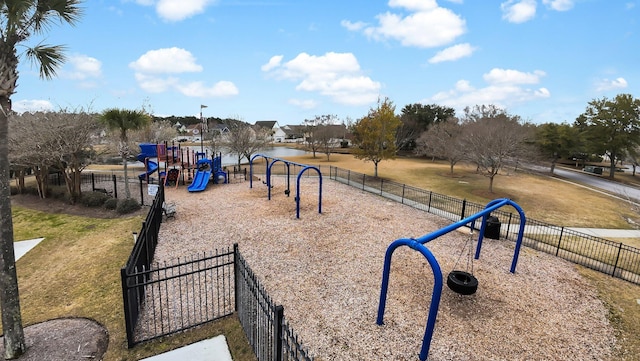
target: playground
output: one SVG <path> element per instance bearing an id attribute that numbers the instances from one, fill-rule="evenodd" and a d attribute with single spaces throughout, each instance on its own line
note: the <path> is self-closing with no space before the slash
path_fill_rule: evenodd
<path id="1" fill-rule="evenodd" d="M 319 360 L 417 360 L 422 346 L 434 282 L 432 269 L 422 255 L 409 247 L 398 248 L 393 257 L 383 326 L 376 325 L 385 253 L 390 244 L 400 238 L 418 237 L 450 225 L 441 218 L 332 181 L 325 181 L 322 186 L 322 213 L 318 212 L 318 178 L 310 177 L 301 179 L 299 208 L 300 218 L 296 217 L 296 194 L 287 195 L 286 177 L 273 176 L 269 187 L 261 182 L 212 185 L 202 192 L 189 192 L 186 186 L 166 187 L 166 200 L 176 204 L 176 216 L 162 224 L 155 260 L 160 262 L 225 248 L 236 242 L 249 264 L 275 301 L 285 307 L 285 317 L 302 341 Z M 426 244 L 437 260 L 444 276 L 454 269 L 468 270 L 478 279 L 478 289 L 473 295 L 460 295 L 444 286 L 428 360 L 525 360 L 606 359 L 612 356 L 615 346 L 614 332 L 607 319 L 607 310 L 597 296 L 596 290 L 578 274 L 575 265 L 552 256 L 523 247 L 520 251 L 516 273 L 510 273 L 515 244 L 511 241 L 488 239 L 483 241 L 481 258 L 474 260 L 469 253 L 476 245 L 477 233 L 470 235 L 468 229 L 461 229 L 442 236 Z"/>
<path id="2" fill-rule="evenodd" d="M 138 179 L 154 183 L 153 176 L 166 186 L 175 186 L 188 184 L 188 192 L 200 192 L 205 190 L 210 183 L 227 183 L 229 177 L 222 166 L 221 155 L 210 155 L 208 151 L 200 152 L 191 148 L 173 144 L 164 143 L 139 143 L 140 151 L 136 158 L 144 165 L 144 172 L 138 175 Z"/>

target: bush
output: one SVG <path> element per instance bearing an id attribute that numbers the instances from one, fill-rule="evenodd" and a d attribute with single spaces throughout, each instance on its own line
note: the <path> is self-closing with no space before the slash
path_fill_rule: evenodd
<path id="1" fill-rule="evenodd" d="M 97 192 L 93 191 L 95 192 L 82 193 L 81 203 L 88 207 L 100 207 L 111 197 L 107 194 L 102 192 Z"/>
<path id="2" fill-rule="evenodd" d="M 114 210 L 117 208 L 118 204 L 118 200 L 115 198 L 108 198 L 104 203 L 104 207 L 109 210 Z"/>
<path id="3" fill-rule="evenodd" d="M 125 199 L 119 202 L 115 211 L 119 214 L 126 214 L 131 213 L 140 209 L 141 205 L 135 200 L 130 198 L 129 199 Z"/>

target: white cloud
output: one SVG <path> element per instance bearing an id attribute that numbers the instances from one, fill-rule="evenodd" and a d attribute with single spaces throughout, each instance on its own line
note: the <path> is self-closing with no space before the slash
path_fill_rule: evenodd
<path id="1" fill-rule="evenodd" d="M 457 60 L 461 58 L 470 56 L 477 49 L 466 43 L 458 44 L 439 51 L 436 55 L 429 59 L 429 63 L 437 63 L 447 61 L 452 61 Z"/>
<path id="2" fill-rule="evenodd" d="M 235 84 L 229 81 L 220 81 L 209 87 L 202 82 L 193 82 L 183 85 L 176 85 L 177 90 L 183 94 L 190 97 L 226 97 L 238 95 L 239 91 Z"/>
<path id="3" fill-rule="evenodd" d="M 494 68 L 490 72 L 483 75 L 483 79 L 488 83 L 493 84 L 534 84 L 539 83 L 541 77 L 546 76 L 545 72 L 536 69 L 533 73 L 528 73 L 510 69 L 506 69 Z"/>
<path id="4" fill-rule="evenodd" d="M 285 63 L 281 63 L 281 59 L 274 61 L 272 57 L 270 62 L 262 68 L 268 68 L 268 74 L 276 78 L 298 82 L 295 90 L 310 92 L 316 92 L 333 100 L 338 103 L 354 105 L 362 105 L 370 103 L 377 99 L 381 84 L 363 75 L 356 57 L 351 53 L 338 53 L 330 52 L 320 56 L 317 56 L 301 53 L 293 59 Z M 269 64 L 278 66 L 268 66 Z"/>
<path id="5" fill-rule="evenodd" d="M 159 17 L 164 20 L 170 22 L 175 22 L 180 21 L 204 12 L 207 6 L 215 4 L 218 0 L 134 0 L 138 5 L 147 6 L 154 6 Z"/>
<path id="6" fill-rule="evenodd" d="M 533 84 L 537 84 L 545 73 L 541 71 L 536 71 L 530 73 L 513 70 L 498 69 L 496 68 L 483 75 L 484 80 L 487 82 L 487 86 L 480 88 L 474 88 L 468 80 L 459 80 L 451 90 L 440 92 L 431 97 L 422 101 L 425 103 L 435 102 L 439 104 L 453 107 L 459 110 L 476 105 L 491 104 L 506 108 L 512 105 L 542 99 L 548 98 L 552 95 L 546 87 L 534 88 L 529 88 L 523 85 Z"/>
<path id="7" fill-rule="evenodd" d="M 261 66 L 261 70 L 266 72 L 279 66 L 280 66 L 283 57 L 282 55 L 272 56 L 267 64 Z"/>
<path id="8" fill-rule="evenodd" d="M 101 70 L 102 64 L 99 60 L 85 55 L 74 55 L 69 58 L 68 63 L 72 69 L 61 72 L 61 76 L 71 79 L 83 81 L 94 78 L 100 78 L 102 74 Z"/>
<path id="9" fill-rule="evenodd" d="M 438 8 L 436 0 L 389 0 L 388 5 L 391 7 L 402 7 L 412 11 L 429 11 Z"/>
<path id="10" fill-rule="evenodd" d="M 20 100 L 12 103 L 12 110 L 18 113 L 30 112 L 45 111 L 52 111 L 54 108 L 53 104 L 47 100 Z"/>
<path id="11" fill-rule="evenodd" d="M 174 76 L 162 76 L 168 74 L 176 74 L 190 72 L 203 72 L 203 67 L 197 63 L 194 57 L 189 51 L 174 47 L 149 51 L 135 61 L 130 63 L 129 67 L 135 70 L 135 77 L 138 84 L 143 90 L 152 93 L 160 93 L 172 90 L 175 90 L 187 96 L 204 98 L 209 97 L 227 97 L 239 94 L 238 88 L 231 81 L 219 81 L 212 85 L 207 85 L 202 81 L 186 83 L 179 78 Z"/>
<path id="12" fill-rule="evenodd" d="M 603 79 L 598 81 L 596 85 L 596 90 L 599 91 L 608 91 L 618 89 L 622 89 L 627 88 L 628 84 L 626 80 L 622 77 L 618 77 L 618 78 L 612 80 L 608 79 Z"/>
<path id="13" fill-rule="evenodd" d="M 172 77 L 163 78 L 161 77 L 151 76 L 140 73 L 136 73 L 135 76 L 136 80 L 141 88 L 146 91 L 152 93 L 161 93 L 166 91 L 178 84 L 179 80 L 178 78 Z"/>
<path id="14" fill-rule="evenodd" d="M 348 30 L 353 31 L 359 31 L 365 28 L 368 24 L 364 22 L 359 21 L 357 22 L 352 22 L 348 20 L 342 20 L 340 25 L 344 27 Z"/>
<path id="15" fill-rule="evenodd" d="M 401 7 L 413 12 L 409 15 L 405 16 L 387 12 L 376 16 L 379 26 L 368 26 L 361 22 L 341 21 L 344 27 L 352 31 L 361 31 L 368 37 L 377 41 L 383 41 L 389 39 L 397 40 L 404 46 L 412 46 L 425 48 L 445 45 L 453 41 L 459 36 L 466 32 L 466 24 L 464 20 L 450 10 L 438 6 L 435 0 L 390 0 L 388 4 L 392 7 Z"/>
<path id="16" fill-rule="evenodd" d="M 572 9 L 574 5 L 574 0 L 542 0 L 542 3 L 548 7 L 554 10 L 559 11 L 566 11 Z"/>
<path id="17" fill-rule="evenodd" d="M 164 20 L 173 22 L 182 20 L 204 12 L 206 7 L 215 2 L 211 0 L 159 0 L 156 6 L 156 10 L 159 16 Z"/>
<path id="18" fill-rule="evenodd" d="M 508 0 L 508 1 L 501 3 L 501 9 L 504 15 L 501 17 L 509 22 L 516 23 L 522 23 L 531 20 L 535 16 L 536 12 L 536 7 L 537 5 L 536 0 Z"/>
<path id="19" fill-rule="evenodd" d="M 129 67 L 139 72 L 146 73 L 171 73 L 200 72 L 203 70 L 202 66 L 196 63 L 195 59 L 189 51 L 176 47 L 154 50 L 150 50 L 135 61 L 130 63 Z"/>
<path id="20" fill-rule="evenodd" d="M 315 100 L 308 99 L 306 100 L 294 99 L 290 99 L 288 102 L 293 105 L 299 107 L 303 109 L 311 109 L 316 108 L 318 104 Z"/>

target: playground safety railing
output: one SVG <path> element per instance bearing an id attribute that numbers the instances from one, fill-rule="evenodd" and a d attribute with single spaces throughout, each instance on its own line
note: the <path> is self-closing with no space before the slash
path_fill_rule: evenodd
<path id="1" fill-rule="evenodd" d="M 640 285 L 640 249 L 621 243 L 579 232 L 568 227 L 558 226 L 528 218 L 526 223 L 524 245 L 534 249 L 548 253 L 592 269 Z M 329 166 L 329 179 L 423 210 L 455 222 L 482 210 L 485 207 L 479 204 L 399 183 L 337 167 Z M 519 215 L 499 210 L 491 214 L 500 220 L 500 236 L 510 240 L 515 241 L 520 221 Z M 327 173 L 326 166 L 322 172 Z M 474 226 L 480 228 L 480 224 Z"/>
<path id="2" fill-rule="evenodd" d="M 274 360 L 309 361 L 313 360 L 284 317 L 284 307 L 274 303 L 239 251 L 237 244 L 230 250 L 210 254 L 162 265 L 154 263 L 153 259 L 162 220 L 162 205 L 165 200 L 164 187 L 160 187 L 135 242 L 134 246 L 125 266 L 120 269 L 127 341 L 129 349 L 137 344 L 182 331 L 237 313 L 241 325 L 250 344 L 259 360 Z"/>

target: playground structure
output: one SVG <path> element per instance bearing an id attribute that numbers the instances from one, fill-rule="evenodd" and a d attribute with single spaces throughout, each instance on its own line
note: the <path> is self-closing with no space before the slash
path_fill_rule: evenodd
<path id="1" fill-rule="evenodd" d="M 220 154 L 209 159 L 208 152 L 200 152 L 174 145 L 170 146 L 166 142 L 157 144 L 153 143 L 143 143 L 139 144 L 141 151 L 136 158 L 145 165 L 145 172 L 139 175 L 139 179 L 144 180 L 148 183 L 152 181 L 151 175 L 157 171 L 159 176 L 159 182 L 165 185 L 175 185 L 191 183 L 187 189 L 191 192 L 196 192 L 205 190 L 213 174 L 213 183 L 228 183 L 228 176 L 222 165 L 222 158 Z"/>
<path id="2" fill-rule="evenodd" d="M 271 157 L 261 154 L 257 154 L 251 157 L 249 164 L 250 164 L 250 188 L 253 188 L 253 164 L 255 159 L 260 157 L 265 159 L 267 164 L 266 169 L 265 183 L 268 190 L 268 200 L 271 200 L 271 191 L 272 187 L 271 178 L 273 165 L 281 161 L 286 167 L 286 188 L 284 192 L 289 198 L 291 192 L 290 187 L 291 170 L 290 167 L 292 165 L 297 166 L 302 168 L 299 172 L 296 179 L 296 193 L 295 197 L 296 205 L 296 218 L 300 219 L 300 203 L 301 197 L 300 182 L 301 178 L 305 172 L 313 170 L 317 172 L 319 179 L 319 190 L 318 213 L 322 213 L 322 175 L 320 169 L 317 167 L 298 163 L 278 158 Z"/>
<path id="3" fill-rule="evenodd" d="M 482 222 L 474 258 L 479 259 L 484 234 L 488 218 L 491 212 L 506 205 L 511 205 L 518 211 L 521 220 L 510 272 L 515 274 L 520 248 L 522 243 L 526 220 L 524 213 L 521 207 L 509 199 L 496 199 L 486 205 L 485 209 L 460 221 L 418 238 L 403 238 L 395 240 L 387 249 L 385 255 L 379 304 L 376 324 L 384 325 L 384 317 L 391 265 L 391 260 L 394 252 L 398 247 L 406 246 L 419 252 L 424 256 L 431 267 L 434 275 L 434 283 L 432 297 L 429 309 L 429 313 L 419 359 L 423 361 L 427 359 L 437 316 L 442 291 L 443 281 L 442 270 L 434 255 L 424 244 L 429 242 L 443 235 L 468 224 L 471 229 L 475 229 L 475 222 L 478 218 L 482 218 Z M 456 292 L 463 294 L 471 294 L 458 291 L 450 286 Z"/>

